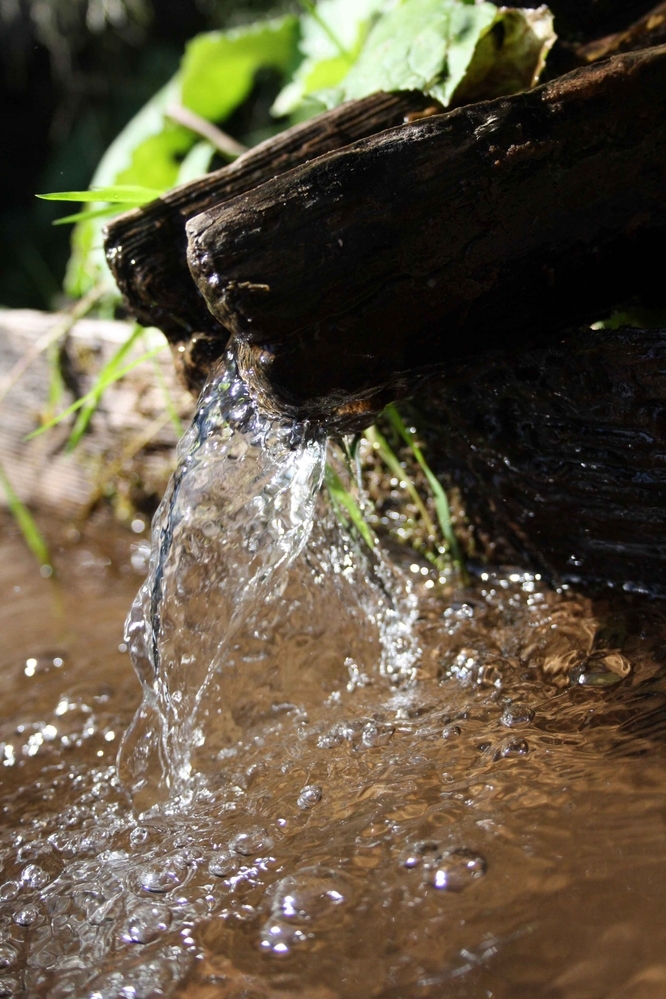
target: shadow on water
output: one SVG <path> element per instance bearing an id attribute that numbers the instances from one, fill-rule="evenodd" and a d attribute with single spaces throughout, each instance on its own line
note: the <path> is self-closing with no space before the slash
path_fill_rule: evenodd
<path id="1" fill-rule="evenodd" d="M 157 552 L 129 626 L 145 697 L 121 756 L 122 785 L 114 765 L 119 742 L 137 707 L 138 687 L 125 651 L 119 651 L 121 621 L 148 559 L 147 542 L 104 527 L 77 536 L 54 524 L 63 612 L 54 618 L 50 582 L 39 578 L 10 529 L 2 540 L 3 624 L 2 804 L 0 912 L 0 995 L 29 997 L 288 999 L 418 999 L 656 999 L 666 994 L 666 807 L 666 625 L 664 605 L 627 593 L 594 600 L 514 569 L 484 573 L 468 587 L 429 588 L 420 572 L 411 586 L 386 557 L 357 550 L 317 497 L 325 445 L 306 436 L 286 442 L 274 424 L 272 458 L 257 460 L 257 424 L 239 412 L 232 432 L 214 407 L 183 444 L 181 472 L 156 522 Z M 218 460 L 235 467 L 234 477 L 207 472 Z"/>

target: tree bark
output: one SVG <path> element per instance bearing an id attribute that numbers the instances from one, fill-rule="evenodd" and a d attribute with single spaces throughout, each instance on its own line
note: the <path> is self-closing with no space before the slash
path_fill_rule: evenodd
<path id="1" fill-rule="evenodd" d="M 185 222 L 209 207 L 245 193 L 279 174 L 320 155 L 395 125 L 433 105 L 433 100 L 419 93 L 379 93 L 361 101 L 350 103 L 286 131 L 254 148 L 230 165 L 171 191 L 147 206 L 124 214 L 109 224 L 105 244 L 109 264 L 130 311 L 143 325 L 159 327 L 176 348 L 175 359 L 187 383 L 194 389 L 200 388 L 210 363 L 222 353 L 229 336 L 228 331 L 211 315 L 187 268 Z"/>
<path id="2" fill-rule="evenodd" d="M 485 349 L 520 347 L 539 329 L 545 338 L 570 325 L 591 321 L 624 299 L 660 285 L 666 225 L 666 46 L 614 57 L 517 96 L 471 105 L 380 133 L 288 171 L 242 196 L 205 212 L 187 223 L 190 268 L 213 316 L 236 336 L 242 368 L 263 394 L 264 402 L 298 417 L 366 424 L 389 396 L 409 391 L 420 373 Z"/>

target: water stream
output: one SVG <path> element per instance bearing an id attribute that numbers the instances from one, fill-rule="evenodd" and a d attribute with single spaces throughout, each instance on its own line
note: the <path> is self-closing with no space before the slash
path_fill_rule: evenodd
<path id="1" fill-rule="evenodd" d="M 469 585 L 440 588 L 427 565 L 407 554 L 401 569 L 384 554 L 357 546 L 331 514 L 319 493 L 327 444 L 310 426 L 295 427 L 259 415 L 229 358 L 205 389 L 193 424 L 180 448 L 178 469 L 153 524 L 152 550 L 106 527 L 83 536 L 52 525 L 63 591 L 37 576 L 10 529 L 1 542 L 4 701 L 0 734 L 3 822 L 0 838 L 0 996 L 54 999 L 659 999 L 666 994 L 666 770 L 666 621 L 662 605 L 628 593 L 588 598 L 511 567 L 483 573 Z M 138 573 L 147 570 L 119 651 L 120 623 Z M 129 645 L 141 683 L 141 702 L 127 652 Z"/>

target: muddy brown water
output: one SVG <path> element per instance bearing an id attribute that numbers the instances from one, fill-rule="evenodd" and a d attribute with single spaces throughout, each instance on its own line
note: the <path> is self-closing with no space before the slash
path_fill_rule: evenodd
<path id="1" fill-rule="evenodd" d="M 79 534 L 67 525 L 46 525 L 56 552 L 57 582 L 41 577 L 10 521 L 3 520 L 0 553 L 2 636 L 0 995 L 46 999 L 149 999 L 166 995 L 192 999 L 440 999 L 663 999 L 666 991 L 666 605 L 627 595 L 603 595 L 595 601 L 518 571 L 488 573 L 467 588 L 442 589 L 408 557 L 419 601 L 416 634 L 421 650 L 415 677 L 398 682 L 339 657 L 342 623 L 335 617 L 319 632 L 280 630 L 282 677 L 258 681 L 257 648 L 236 648 L 253 689 L 234 688 L 237 739 L 219 754 L 218 773 L 187 814 L 135 815 L 114 770 L 119 741 L 140 700 L 139 686 L 122 643 L 123 620 L 146 568 L 147 538 L 103 523 Z"/>

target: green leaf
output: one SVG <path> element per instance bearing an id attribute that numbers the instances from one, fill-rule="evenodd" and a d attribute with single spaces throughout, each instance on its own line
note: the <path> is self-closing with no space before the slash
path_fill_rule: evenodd
<path id="1" fill-rule="evenodd" d="M 306 104 L 313 114 L 322 109 L 321 101 L 307 101 L 311 95 L 337 87 L 354 64 L 362 45 L 375 18 L 382 10 L 390 6 L 389 0 L 322 0 L 317 4 L 315 13 L 308 13 L 301 18 L 301 39 L 298 47 L 304 57 L 292 79 L 277 97 L 271 110 L 274 115 L 278 117 L 290 114 Z"/>
<path id="2" fill-rule="evenodd" d="M 428 94 L 447 107 L 455 97 L 457 103 L 513 93 L 531 86 L 538 80 L 548 51 L 555 39 L 551 12 L 544 6 L 531 10 L 499 8 L 492 3 L 469 0 L 406 0 L 392 4 L 364 0 L 355 15 L 358 34 L 355 46 L 347 49 L 351 65 L 345 74 L 338 54 L 319 40 L 319 52 L 307 51 L 305 32 L 302 47 L 306 56 L 293 81 L 278 97 L 273 110 L 280 113 L 292 112 L 310 101 L 333 107 L 347 100 L 363 98 L 378 91 L 418 90 Z M 336 8 L 348 0 L 329 0 Z"/>
<path id="3" fill-rule="evenodd" d="M 418 90 L 431 94 L 446 104 L 465 72 L 481 35 L 490 29 L 498 14 L 497 8 L 492 3 L 470 4 L 455 0 L 406 0 L 379 20 L 371 32 L 357 61 L 343 82 L 343 99 L 358 99 L 377 91 Z"/>
<path id="4" fill-rule="evenodd" d="M 210 32 L 194 38 L 187 46 L 182 65 L 181 104 L 210 121 L 223 121 L 248 98 L 253 86 L 255 75 L 260 68 L 269 67 L 285 73 L 292 68 L 296 60 L 298 33 L 298 20 L 294 15 L 226 31 Z"/>
<path id="5" fill-rule="evenodd" d="M 179 71 L 138 113 L 112 143 L 99 163 L 90 188 L 113 189 L 121 185 L 127 188 L 150 188 L 154 196 L 171 188 L 181 181 L 181 164 L 201 138 L 189 129 L 169 119 L 167 111 L 172 104 L 184 105 L 208 120 L 219 123 L 228 117 L 250 94 L 257 70 L 269 66 L 285 74 L 297 60 L 298 18 L 289 15 L 245 27 L 199 35 L 189 43 Z M 86 216 L 77 225 L 72 236 L 72 251 L 65 281 L 66 292 L 76 298 L 101 281 L 115 289 L 115 284 L 108 270 L 103 251 L 103 234 L 104 216 Z M 90 199 L 97 208 L 103 208 L 104 197 Z"/>
<path id="6" fill-rule="evenodd" d="M 51 560 L 48 547 L 38 528 L 36 523 L 30 512 L 15 492 L 3 466 L 0 463 L 0 482 L 5 494 L 9 510 L 18 526 L 28 547 L 39 563 L 40 567 L 46 566 L 51 569 Z"/>
<path id="7" fill-rule="evenodd" d="M 369 548 L 373 549 L 376 542 L 374 534 L 366 521 L 360 508 L 351 493 L 346 489 L 334 469 L 327 463 L 325 469 L 324 480 L 337 515 L 345 524 L 345 517 L 341 516 L 342 508 L 348 513 L 353 525 Z"/>

